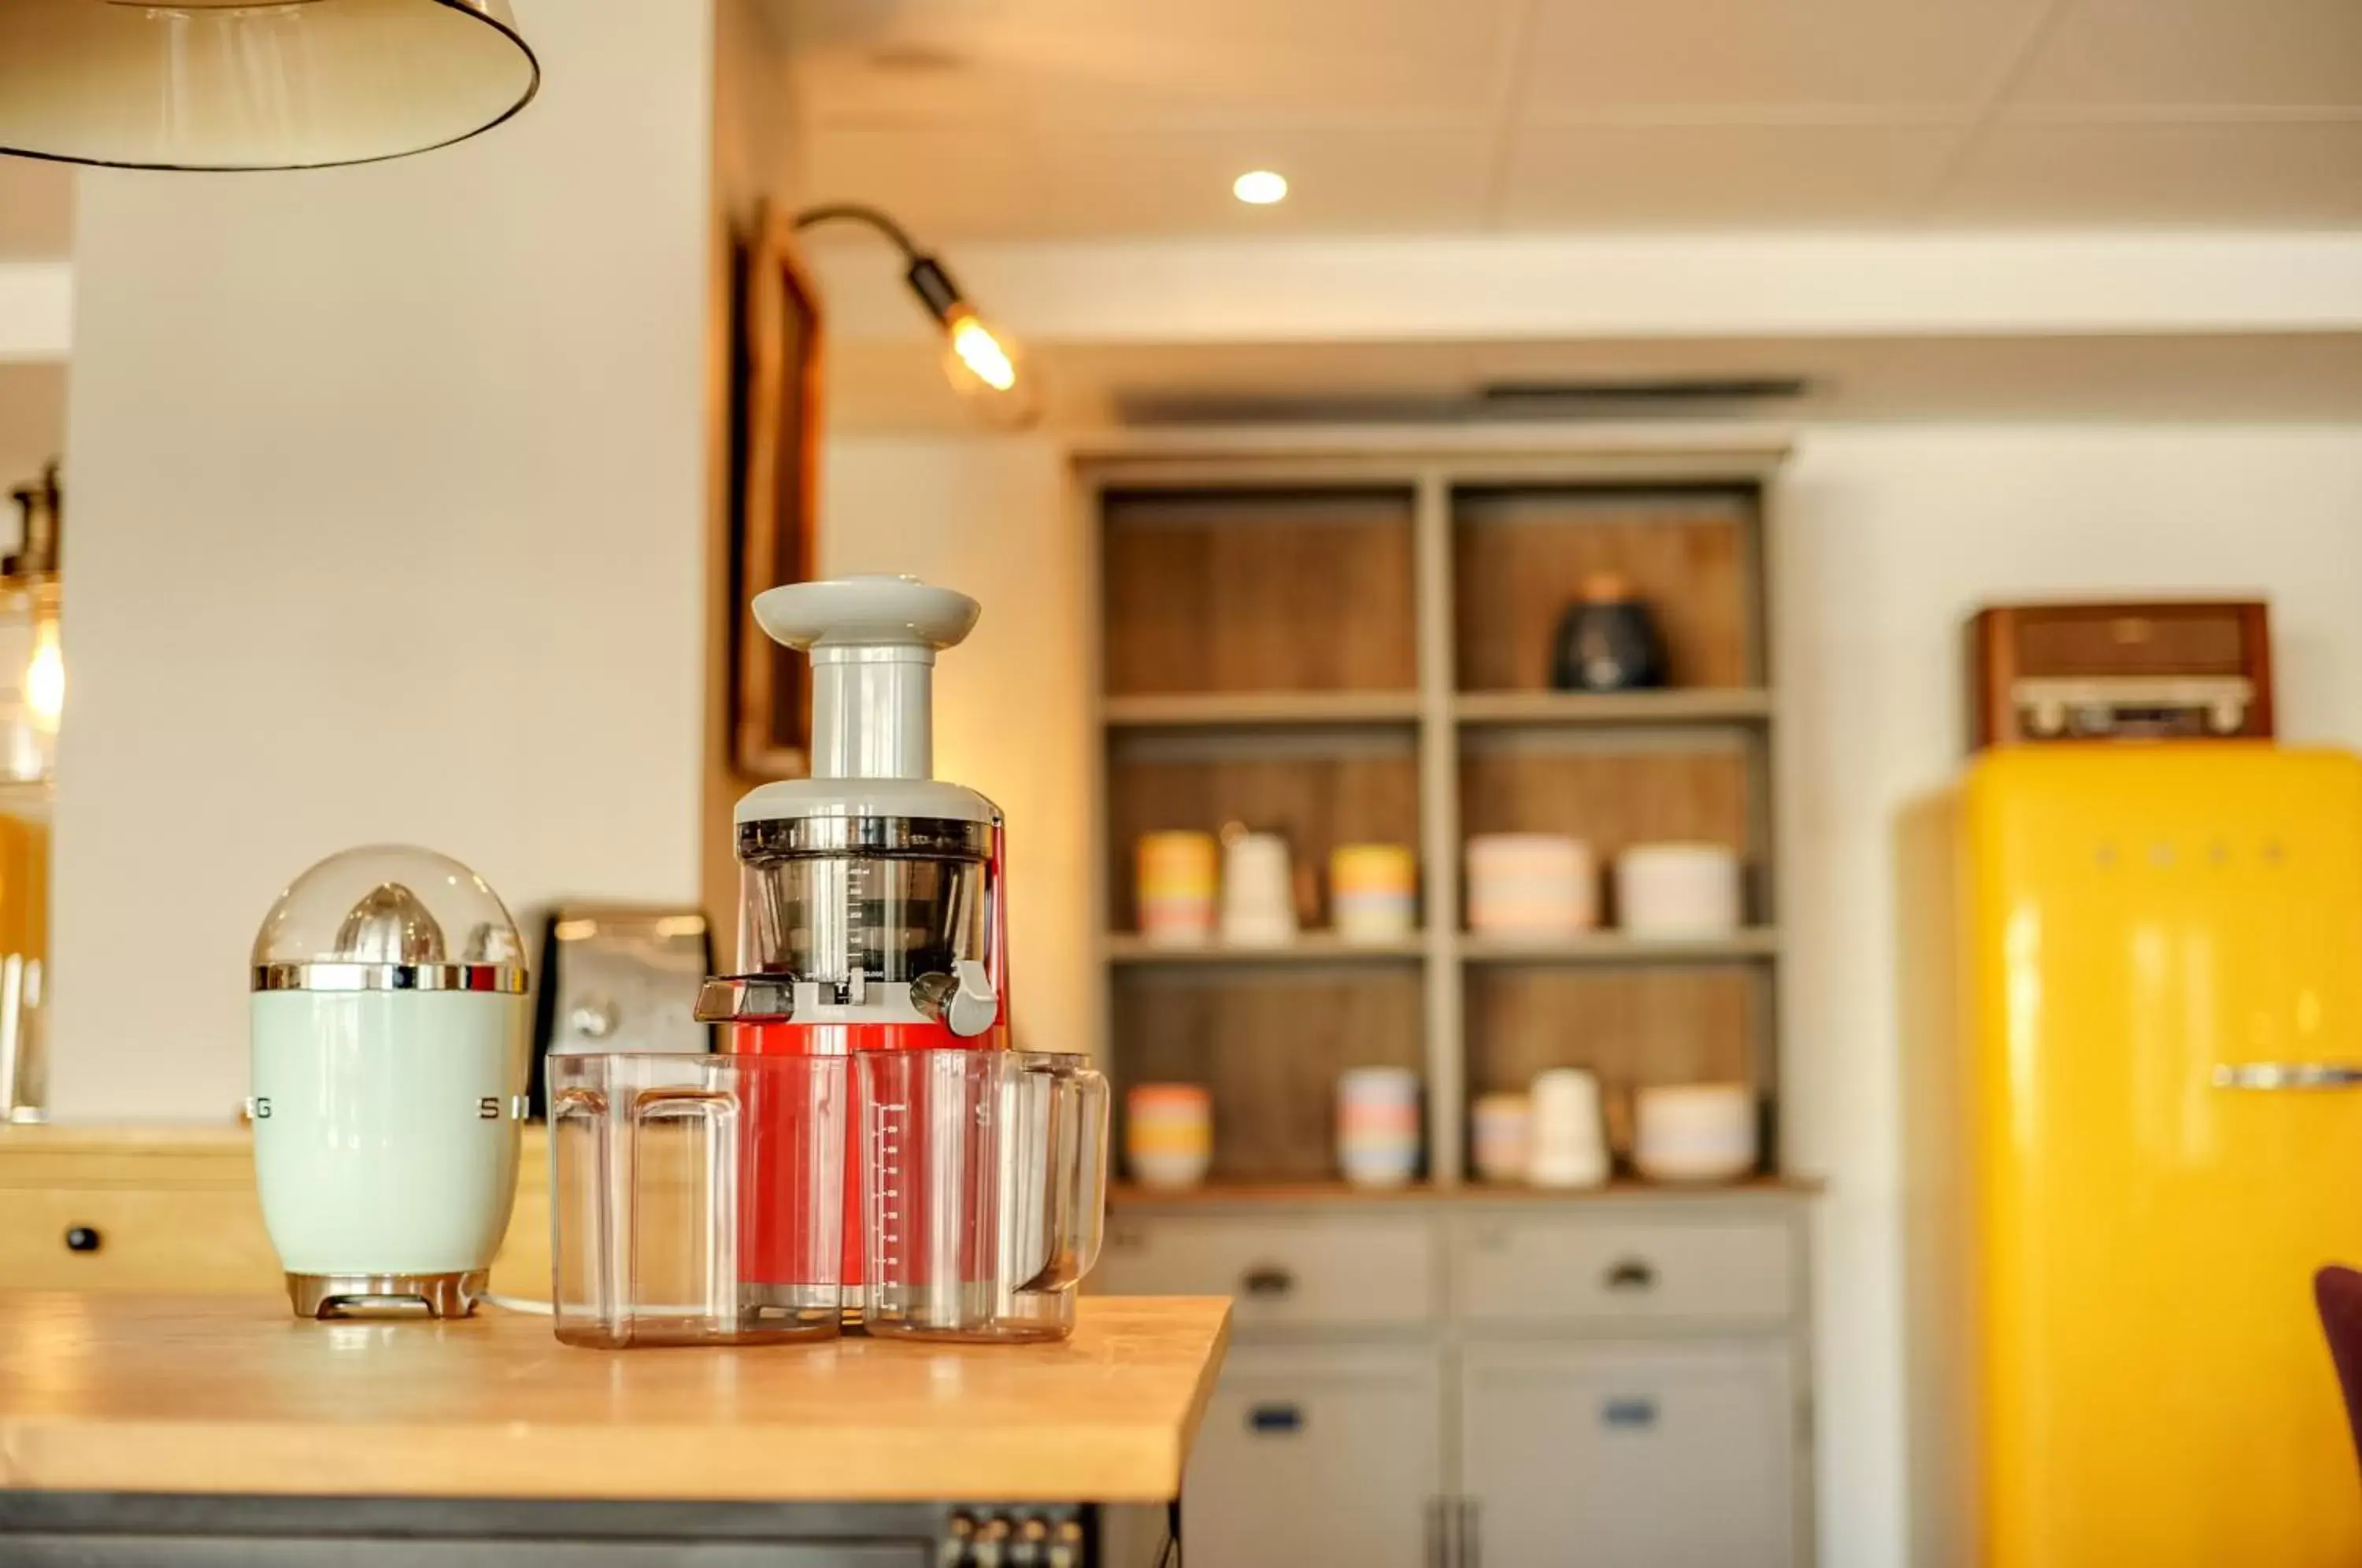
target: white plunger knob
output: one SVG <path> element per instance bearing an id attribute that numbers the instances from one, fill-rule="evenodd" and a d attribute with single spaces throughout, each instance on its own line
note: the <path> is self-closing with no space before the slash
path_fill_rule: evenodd
<path id="1" fill-rule="evenodd" d="M 875 574 L 774 587 L 756 596 L 752 608 L 757 623 L 767 635 L 791 648 L 906 646 L 934 650 L 957 645 L 975 627 L 980 610 L 977 601 L 954 591 L 933 586 L 907 575 Z"/>
<path id="2" fill-rule="evenodd" d="M 931 677 L 936 650 L 959 643 L 976 624 L 980 606 L 967 596 L 904 576 L 874 575 L 780 586 L 756 596 L 751 608 L 763 630 L 780 644 L 810 653 L 813 680 L 811 775 L 814 778 L 927 778 L 932 773 Z"/>

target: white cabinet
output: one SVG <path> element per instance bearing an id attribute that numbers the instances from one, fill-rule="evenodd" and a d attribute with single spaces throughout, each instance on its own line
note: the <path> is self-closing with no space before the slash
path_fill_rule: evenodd
<path id="1" fill-rule="evenodd" d="M 1175 1218 L 1142 1224 L 1120 1216 L 1112 1218 L 1091 1288 L 1109 1294 L 1222 1294 L 1233 1298 L 1234 1328 L 1242 1331 L 1273 1329 L 1371 1330 L 1424 1323 L 1436 1316 L 1438 1247 L 1434 1226 L 1424 1214 L 1382 1215 Z"/>
<path id="2" fill-rule="evenodd" d="M 1462 1560 L 1496 1568 L 1793 1568 L 1797 1540 L 1795 1450 L 1799 1418 L 1791 1348 L 1783 1340 L 1755 1343 L 1472 1346 L 1463 1353 L 1462 1373 L 1462 1490 L 1468 1503 Z"/>
<path id="3" fill-rule="evenodd" d="M 1425 1568 L 1440 1483 L 1439 1394 L 1432 1351 L 1423 1344 L 1400 1347 L 1232 1347 L 1207 1411 L 1185 1480 L 1183 1542 L 1190 1568 L 1297 1568 L 1319 1563 L 1353 1564 L 1355 1568 Z"/>
<path id="4" fill-rule="evenodd" d="M 1649 1190 L 1567 1198 L 1460 1197 L 1336 1203 L 1130 1202 L 1111 1219 L 1108 1248 L 1087 1287 L 1119 1293 L 1229 1294 L 1236 1303 L 1235 1337 L 1184 1479 L 1184 1545 L 1189 1568 L 1795 1568 L 1811 1562 L 1808 1306 L 1804 1203 L 1783 1192 Z"/>

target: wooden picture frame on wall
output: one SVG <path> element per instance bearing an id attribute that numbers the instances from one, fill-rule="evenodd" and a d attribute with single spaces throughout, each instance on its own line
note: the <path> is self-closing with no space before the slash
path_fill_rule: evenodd
<path id="1" fill-rule="evenodd" d="M 815 293 L 798 256 L 792 223 L 785 214 L 766 212 L 744 248 L 735 341 L 732 615 L 733 758 L 738 772 L 755 778 L 797 778 L 807 774 L 811 705 L 809 669 L 804 657 L 773 643 L 756 626 L 747 605 L 754 595 L 771 586 L 811 579 L 814 562 L 822 329 Z"/>

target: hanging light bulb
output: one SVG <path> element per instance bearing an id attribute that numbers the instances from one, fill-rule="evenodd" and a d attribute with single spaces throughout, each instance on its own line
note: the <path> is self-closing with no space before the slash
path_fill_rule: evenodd
<path id="1" fill-rule="evenodd" d="M 987 421 L 1009 428 L 1024 428 L 1039 417 L 1034 381 L 1025 370 L 1021 348 L 1005 329 L 988 326 L 972 309 L 962 304 L 945 323 L 946 341 L 944 360 L 946 376 L 972 410 Z"/>
<path id="2" fill-rule="evenodd" d="M 911 288 L 941 326 L 946 337 L 945 370 L 955 387 L 987 418 L 1012 428 L 1030 425 L 1039 413 L 1032 384 L 1022 372 L 1021 349 L 1006 332 L 988 326 L 961 293 L 939 260 L 930 255 L 913 254 L 905 278 Z"/>
<path id="3" fill-rule="evenodd" d="M 459 141 L 521 110 L 539 86 L 539 64 L 516 30 L 507 0 L 0 0 L 0 152 L 98 164 L 182 171 L 315 168 L 392 158 Z"/>
<path id="4" fill-rule="evenodd" d="M 995 392 L 1010 392 L 1016 388 L 1019 377 L 1014 351 L 971 310 L 962 310 L 949 325 L 949 349 L 963 370 Z"/>
<path id="5" fill-rule="evenodd" d="M 855 221 L 881 232 L 901 250 L 906 261 L 905 282 L 944 334 L 944 366 L 948 380 L 983 418 L 1011 428 L 1032 425 L 1040 413 L 1036 379 L 1028 371 L 1021 348 L 1005 328 L 988 325 L 966 299 L 939 259 L 922 252 L 896 221 L 877 209 L 855 204 L 833 204 L 806 209 L 794 218 L 799 230 L 833 221 Z"/>

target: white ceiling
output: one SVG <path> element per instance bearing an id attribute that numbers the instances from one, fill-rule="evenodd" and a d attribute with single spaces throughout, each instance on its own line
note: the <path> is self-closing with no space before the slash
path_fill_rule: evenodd
<path id="1" fill-rule="evenodd" d="M 789 42 L 809 196 L 877 202 L 933 238 L 1632 229 L 2362 226 L 2362 0 L 765 0 Z M 1279 169 L 1295 187 L 1280 206 L 1249 209 L 1230 197 L 1231 179 L 1250 166 Z"/>

